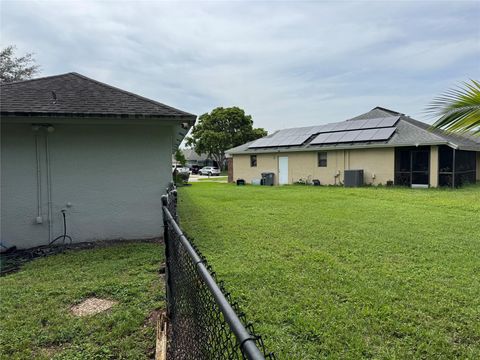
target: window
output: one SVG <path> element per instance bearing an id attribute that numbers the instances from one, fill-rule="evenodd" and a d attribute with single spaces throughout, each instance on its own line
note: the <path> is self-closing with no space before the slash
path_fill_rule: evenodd
<path id="1" fill-rule="evenodd" d="M 250 158 L 250 166 L 252 167 L 256 167 L 257 165 L 257 156 L 255 155 L 251 155 Z"/>
<path id="2" fill-rule="evenodd" d="M 327 167 L 327 152 L 318 152 L 318 167 Z"/>

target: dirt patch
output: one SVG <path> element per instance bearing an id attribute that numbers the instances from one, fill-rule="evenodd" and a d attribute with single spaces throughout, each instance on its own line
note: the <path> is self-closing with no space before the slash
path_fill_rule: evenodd
<path id="1" fill-rule="evenodd" d="M 57 354 L 64 350 L 64 347 L 62 346 L 52 346 L 48 347 L 45 347 L 40 349 L 39 352 L 42 357 L 52 358 Z"/>
<path id="2" fill-rule="evenodd" d="M 98 313 L 103 312 L 109 309 L 113 306 L 119 302 L 110 300 L 92 297 L 88 298 L 80 303 L 71 307 L 71 312 L 76 316 L 84 316 L 93 315 Z"/>

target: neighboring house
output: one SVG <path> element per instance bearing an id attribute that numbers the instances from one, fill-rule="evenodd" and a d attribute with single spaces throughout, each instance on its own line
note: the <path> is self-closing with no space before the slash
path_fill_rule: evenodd
<path id="1" fill-rule="evenodd" d="M 24 248 L 47 244 L 63 233 L 62 209 L 66 214 L 67 232 L 75 242 L 108 239 L 136 239 L 157 237 L 162 235 L 162 220 L 161 197 L 172 178 L 171 156 L 195 121 L 197 116 L 74 73 L 59 75 L 1 85 L 1 240 L 6 244 Z"/>
<path id="2" fill-rule="evenodd" d="M 359 169 L 364 171 L 364 183 L 377 185 L 389 182 L 399 185 L 458 186 L 467 182 L 471 183 L 480 180 L 480 138 L 471 136 L 460 136 L 433 129 L 428 125 L 397 112 L 377 107 L 371 111 L 346 121 L 317 126 L 280 130 L 266 137 L 245 144 L 227 151 L 233 165 L 231 180 L 242 179 L 248 182 L 261 178 L 261 172 L 274 172 L 276 184 L 290 184 L 302 180 L 318 179 L 323 184 L 343 184 L 345 170 Z"/>
<path id="3" fill-rule="evenodd" d="M 214 160 L 209 158 L 206 154 L 197 154 L 194 149 L 190 148 L 184 148 L 186 149 L 182 149 L 182 151 L 185 157 L 186 161 L 186 166 L 190 167 L 194 165 L 196 165 L 200 167 L 200 168 L 206 166 L 217 166 L 217 164 Z"/>

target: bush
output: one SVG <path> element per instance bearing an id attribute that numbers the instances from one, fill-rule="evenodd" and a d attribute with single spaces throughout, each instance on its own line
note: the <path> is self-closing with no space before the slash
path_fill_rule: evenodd
<path id="1" fill-rule="evenodd" d="M 176 173 L 174 176 L 174 181 L 177 186 L 181 186 L 187 184 L 189 179 L 190 174 L 185 172 L 186 173 L 182 172 L 183 173 Z"/>

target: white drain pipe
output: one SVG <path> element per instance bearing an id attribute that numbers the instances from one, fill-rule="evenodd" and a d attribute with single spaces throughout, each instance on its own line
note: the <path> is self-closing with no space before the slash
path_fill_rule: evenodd
<path id="1" fill-rule="evenodd" d="M 47 191 L 48 209 L 48 221 L 49 241 L 49 245 L 53 238 L 53 221 L 52 216 L 53 211 L 52 209 L 53 205 L 52 198 L 52 189 L 51 170 L 50 151 L 49 147 L 48 134 L 54 131 L 53 127 L 49 126 L 45 135 L 45 143 L 46 165 Z"/>
<path id="2" fill-rule="evenodd" d="M 36 177 L 37 185 L 37 210 L 36 223 L 39 224 L 43 223 L 42 208 L 42 189 L 41 166 L 41 157 L 39 147 L 39 134 L 40 126 L 32 126 L 32 129 L 35 133 L 34 139 L 35 139 L 36 166 L 37 174 L 37 179 Z"/>

